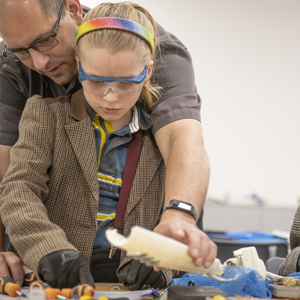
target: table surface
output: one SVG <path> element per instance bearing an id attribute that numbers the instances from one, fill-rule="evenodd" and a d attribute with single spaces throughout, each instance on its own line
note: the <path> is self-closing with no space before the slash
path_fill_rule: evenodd
<path id="1" fill-rule="evenodd" d="M 109 283 L 110 284 L 104 283 L 96 283 L 95 286 L 95 291 L 109 292 L 112 291 L 112 288 L 117 286 L 118 287 L 119 287 L 121 291 L 125 292 L 130 290 L 122 284 L 118 283 L 113 284 Z M 153 298 L 154 297 L 151 296 L 143 298 L 144 299 L 151 299 L 153 300 Z M 167 294 L 164 298 L 163 296 L 163 300 L 167 300 Z M 163 290 L 159 290 L 160 293 Z"/>
<path id="2" fill-rule="evenodd" d="M 109 283 L 96 283 L 95 286 L 95 291 L 109 292 L 111 291 L 113 287 L 119 287 L 121 291 L 129 291 L 129 289 L 122 284 L 118 283 L 113 284 Z M 20 299 L 22 298 L 16 297 L 11 297 L 4 295 L 0 295 L 0 299 L 3 300 L 7 300 Z M 26 294 L 28 294 L 28 288 L 22 288 L 22 292 L 23 292 Z M 147 298 L 142 298 L 145 299 L 153 299 L 153 297 L 145 297 Z M 163 300 L 167 300 L 167 296 L 163 298 Z M 23 298 L 24 300 L 27 298 Z"/>

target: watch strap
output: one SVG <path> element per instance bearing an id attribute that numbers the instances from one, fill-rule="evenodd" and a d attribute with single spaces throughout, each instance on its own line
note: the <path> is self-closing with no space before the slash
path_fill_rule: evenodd
<path id="1" fill-rule="evenodd" d="M 163 214 L 167 209 L 173 209 L 181 211 L 191 215 L 194 219 L 197 224 L 198 219 L 196 211 L 193 205 L 182 201 L 173 199 L 174 200 L 170 200 L 164 208 L 163 210 Z"/>

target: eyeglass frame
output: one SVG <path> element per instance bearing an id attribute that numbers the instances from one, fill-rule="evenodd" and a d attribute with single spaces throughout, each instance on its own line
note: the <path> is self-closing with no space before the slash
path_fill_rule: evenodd
<path id="1" fill-rule="evenodd" d="M 32 48 L 33 49 L 36 51 L 41 52 L 45 52 L 57 46 L 59 42 L 56 38 L 59 27 L 60 21 L 64 10 L 65 2 L 67 0 L 63 0 L 58 16 L 55 26 L 53 34 L 41 40 L 34 43 L 34 44 L 27 48 L 20 48 L 10 52 L 7 55 L 7 48 L 6 43 L 4 46 L 3 53 L 2 53 L 4 57 L 6 57 L 17 52 L 21 51 L 25 51 L 28 53 L 29 57 L 22 60 L 25 60 L 31 57 L 31 56 L 28 50 Z M 57 42 L 54 46 L 46 50 L 42 51 L 39 50 L 34 48 L 35 46 L 36 45 L 50 38 L 54 38 Z M 18 57 L 16 61 L 21 61 Z"/>
<path id="2" fill-rule="evenodd" d="M 78 71 L 81 81 L 90 80 L 99 81 L 112 82 L 120 81 L 123 82 L 131 82 L 136 84 L 140 84 L 145 78 L 148 70 L 148 65 L 146 65 L 142 73 L 136 77 L 132 78 L 116 78 L 98 77 L 90 76 L 83 72 L 82 67 L 80 61 L 79 62 L 79 66 Z"/>

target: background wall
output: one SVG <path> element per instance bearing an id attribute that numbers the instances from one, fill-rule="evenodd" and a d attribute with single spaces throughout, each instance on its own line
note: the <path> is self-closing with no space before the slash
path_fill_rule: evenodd
<path id="1" fill-rule="evenodd" d="M 148 9 L 158 22 L 181 39 L 188 48 L 193 58 L 198 90 L 203 102 L 201 111 L 205 145 L 210 159 L 211 175 L 208 197 L 222 201 L 226 199 L 233 204 L 244 204 L 249 194 L 255 193 L 269 205 L 296 207 L 300 196 L 300 157 L 300 143 L 299 139 L 300 121 L 299 115 L 300 109 L 300 41 L 299 37 L 300 23 L 300 0 L 294 0 L 164 0 L 134 0 Z M 93 0 L 83 0 L 82 3 L 91 7 L 95 6 L 100 2 Z"/>
<path id="2" fill-rule="evenodd" d="M 148 8 L 158 22 L 181 39 L 192 54 L 199 93 L 203 101 L 201 115 L 206 148 L 210 159 L 211 169 L 211 177 L 208 196 L 222 201 L 226 198 L 232 203 L 240 204 L 246 201 L 245 196 L 255 192 L 271 206 L 297 206 L 300 195 L 300 157 L 300 141 L 299 137 L 300 121 L 299 115 L 300 109 L 300 41 L 299 37 L 300 23 L 300 0 L 194 0 L 135 0 L 135 2 Z M 83 0 L 82 3 L 91 7 L 95 6 L 100 2 L 93 0 Z"/>

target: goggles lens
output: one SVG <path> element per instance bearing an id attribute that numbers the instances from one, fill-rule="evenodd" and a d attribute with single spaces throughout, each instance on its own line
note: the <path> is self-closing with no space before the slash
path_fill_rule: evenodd
<path id="1" fill-rule="evenodd" d="M 148 68 L 148 64 L 144 69 L 142 73 L 138 76 L 134 78 L 116 78 L 98 77 L 90 76 L 84 73 L 82 69 L 81 63 L 79 61 L 79 76 L 82 82 L 84 89 L 88 92 L 93 94 L 97 94 L 101 93 L 104 97 L 109 87 L 112 87 L 115 94 L 121 95 L 122 94 L 139 90 L 139 84 L 142 83 L 146 76 Z"/>

